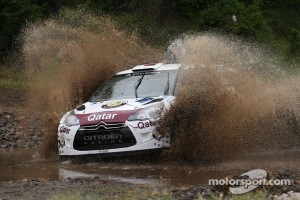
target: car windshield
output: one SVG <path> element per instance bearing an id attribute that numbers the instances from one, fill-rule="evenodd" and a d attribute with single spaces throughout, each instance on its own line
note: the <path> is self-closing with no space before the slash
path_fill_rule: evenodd
<path id="1" fill-rule="evenodd" d="M 160 71 L 149 71 L 137 72 L 126 74 L 116 75 L 106 82 L 101 86 L 97 90 L 93 95 L 89 101 L 94 102 L 111 100 L 115 100 L 136 98 L 153 97 L 165 95 L 173 95 L 174 90 L 175 88 L 178 71 L 176 70 L 162 70 Z"/>

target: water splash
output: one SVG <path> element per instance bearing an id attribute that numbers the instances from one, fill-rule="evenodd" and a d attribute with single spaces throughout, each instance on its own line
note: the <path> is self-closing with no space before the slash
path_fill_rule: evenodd
<path id="1" fill-rule="evenodd" d="M 166 152 L 166 156 L 194 161 L 217 157 L 227 158 L 237 154 L 240 155 L 267 150 L 289 149 L 299 147 L 300 141 L 299 123 L 300 105 L 300 91 L 298 87 L 300 80 L 299 75 L 289 75 L 281 70 L 275 55 L 270 55 L 269 50 L 235 38 L 211 34 L 187 35 L 182 38 L 182 45 L 186 48 L 175 57 L 185 66 L 189 66 L 189 70 L 182 70 L 182 75 L 179 80 L 181 84 L 177 92 L 177 100 L 170 110 L 162 120 L 158 129 L 162 134 L 171 133 L 172 141 L 172 147 Z M 66 10 L 59 17 L 25 27 L 23 38 L 23 52 L 25 60 L 27 75 L 31 85 L 28 107 L 32 113 L 40 112 L 43 120 L 41 127 L 47 127 L 44 143 L 46 144 L 44 150 L 45 154 L 56 150 L 56 126 L 63 113 L 87 100 L 97 87 L 114 73 L 141 63 L 157 62 L 163 60 L 163 51 L 150 47 L 143 43 L 134 35 L 128 35 L 118 29 L 108 17 L 96 17 L 81 10 L 74 11 Z"/>
<path id="2" fill-rule="evenodd" d="M 56 18 L 31 25 L 25 28 L 23 36 L 23 53 L 25 61 L 27 76 L 31 86 L 28 108 L 34 113 L 42 111 L 43 125 L 48 128 L 44 143 L 46 144 L 45 152 L 49 152 L 51 149 L 55 151 L 56 139 L 56 132 L 57 124 L 64 113 L 85 101 L 90 97 L 97 87 L 115 73 L 119 71 L 140 63 L 156 62 L 162 59 L 163 53 L 144 44 L 134 35 L 129 35 L 117 29 L 112 20 L 108 17 L 96 17 L 82 10 L 65 10 Z"/>
<path id="3" fill-rule="evenodd" d="M 170 133 L 172 140 L 172 146 L 166 155 L 176 158 L 181 158 L 192 161 L 219 158 L 226 158 L 260 151 L 300 147 L 299 105 L 300 90 L 298 86 L 300 81 L 298 74 L 292 76 L 281 70 L 275 56 L 271 54 L 269 50 L 256 45 L 250 44 L 234 38 L 212 34 L 203 34 L 201 35 L 186 35 L 182 41 L 182 48 L 185 48 L 185 52 L 177 55 L 178 61 L 188 68 L 183 70 L 179 79 L 180 85 L 177 95 L 177 100 L 161 122 L 158 130 L 161 134 Z"/>

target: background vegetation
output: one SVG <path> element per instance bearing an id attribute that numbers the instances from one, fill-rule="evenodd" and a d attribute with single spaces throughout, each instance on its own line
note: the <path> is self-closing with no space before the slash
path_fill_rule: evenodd
<path id="1" fill-rule="evenodd" d="M 98 15 L 109 15 L 124 29 L 128 31 L 137 33 L 141 36 L 143 40 L 155 45 L 164 45 L 172 39 L 184 32 L 215 31 L 239 35 L 250 40 L 254 40 L 270 45 L 279 51 L 287 58 L 298 58 L 300 54 L 300 0 L 194 0 L 100 0 L 75 0 L 71 1 L 63 0 L 0 0 L 0 59 L 5 59 L 10 52 L 18 50 L 20 46 L 15 41 L 26 23 L 45 19 L 58 14 L 60 9 L 67 7 L 74 8 L 79 6 L 92 12 Z M 237 21 L 232 20 L 232 15 L 236 15 Z"/>

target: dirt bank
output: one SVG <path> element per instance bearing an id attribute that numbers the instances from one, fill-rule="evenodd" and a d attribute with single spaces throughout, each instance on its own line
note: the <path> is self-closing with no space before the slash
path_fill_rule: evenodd
<path id="1" fill-rule="evenodd" d="M 45 131 L 43 128 L 41 118 L 42 113 L 32 113 L 25 109 L 28 91 L 24 89 L 18 89 L 0 88 L 0 94 L 1 92 L 0 101 L 0 151 L 12 151 L 17 148 L 20 149 L 38 149 L 43 143 L 43 136 Z"/>
<path id="2" fill-rule="evenodd" d="M 4 182 L 0 183 L 0 199 L 29 199 L 33 200 L 48 199 L 146 199 L 150 197 L 155 198 L 168 197 L 170 200 L 170 193 L 158 190 L 150 187 L 146 185 L 136 185 L 124 183 L 117 183 L 105 181 L 96 178 L 92 179 L 69 179 L 61 181 L 55 180 L 26 180 L 10 182 Z"/>
<path id="3" fill-rule="evenodd" d="M 3 108 L 15 107 L 24 106 L 27 99 L 27 90 L 23 89 L 2 88 L 0 88 L 0 89 L 0 94 L 1 92 L 0 99 L 0 107 Z"/>

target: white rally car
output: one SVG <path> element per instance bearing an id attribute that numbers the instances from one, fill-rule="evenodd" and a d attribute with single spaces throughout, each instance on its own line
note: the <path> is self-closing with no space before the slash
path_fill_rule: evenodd
<path id="1" fill-rule="evenodd" d="M 60 156 L 75 155 L 98 154 L 107 154 L 125 152 L 137 152 L 147 150 L 156 150 L 170 146 L 170 140 L 168 136 L 162 137 L 157 133 L 156 128 L 159 119 L 172 103 L 175 99 L 174 95 L 179 73 L 180 64 L 168 64 L 158 63 L 156 64 L 139 65 L 129 70 L 123 71 L 116 74 L 97 89 L 88 102 L 77 108 L 65 114 L 60 121 L 58 129 L 58 148 Z"/>

